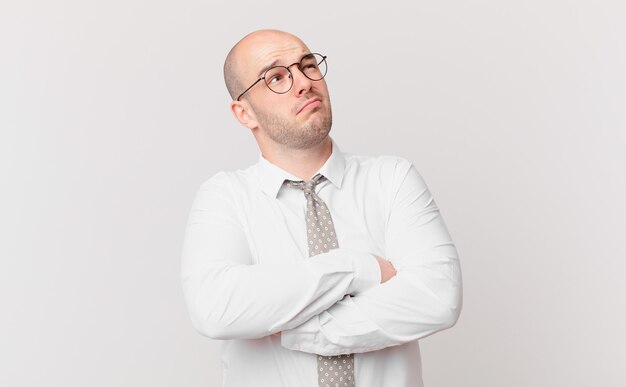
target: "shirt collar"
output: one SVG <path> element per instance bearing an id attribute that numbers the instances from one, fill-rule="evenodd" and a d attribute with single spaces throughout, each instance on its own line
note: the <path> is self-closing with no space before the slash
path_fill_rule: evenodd
<path id="1" fill-rule="evenodd" d="M 276 197 L 286 179 L 297 181 L 301 181 L 301 179 L 266 160 L 261 153 L 257 164 L 258 166 L 258 175 L 261 187 L 263 191 L 272 197 Z M 338 188 L 341 188 L 345 170 L 345 158 L 343 154 L 331 137 L 332 147 L 331 155 L 320 169 L 315 174 L 319 173 L 326 177 L 330 182 Z"/>

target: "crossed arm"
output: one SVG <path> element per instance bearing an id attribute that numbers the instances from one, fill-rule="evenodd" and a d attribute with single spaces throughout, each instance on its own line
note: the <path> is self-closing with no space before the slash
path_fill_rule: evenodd
<path id="1" fill-rule="evenodd" d="M 413 341 L 454 325 L 460 313 L 462 298 L 460 266 L 456 250 L 430 192 L 414 167 L 410 165 L 403 178 L 392 208 L 388 226 L 386 252 L 397 271 L 396 275 L 387 282 L 354 295 L 349 295 L 298 327 L 282 332 L 281 343 L 286 348 L 325 355 L 367 352 Z"/>
<path id="2" fill-rule="evenodd" d="M 192 209 L 185 238 L 182 273 L 183 286 L 192 321 L 201 333 L 216 339 L 257 338 L 280 332 L 282 345 L 290 349 L 326 355 L 365 352 L 409 342 L 454 325 L 461 308 L 461 285 L 460 270 L 456 251 L 430 193 L 414 167 L 410 165 L 399 173 L 399 185 L 389 219 L 386 252 L 390 261 L 366 253 L 339 248 L 302 261 L 285 264 L 252 264 L 244 233 L 228 210 L 228 187 L 218 179 L 208 182 L 199 192 Z"/>

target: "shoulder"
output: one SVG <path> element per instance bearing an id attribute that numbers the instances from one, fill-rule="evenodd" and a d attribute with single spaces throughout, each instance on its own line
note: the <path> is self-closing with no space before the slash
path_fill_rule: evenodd
<path id="1" fill-rule="evenodd" d="M 424 192 L 428 190 L 426 183 L 412 162 L 403 157 L 392 155 L 384 155 L 375 157 L 369 156 L 350 155 L 346 155 L 347 175 L 351 176 L 354 181 L 359 182 L 370 188 L 376 188 L 379 193 L 390 200 L 395 200 L 396 197 L 403 192 Z"/>
<path id="2" fill-rule="evenodd" d="M 245 169 L 241 169 L 233 171 L 220 171 L 210 177 L 201 183 L 198 192 L 199 196 L 209 195 L 215 198 L 221 198 L 224 200 L 234 199 L 245 195 L 253 189 L 258 186 L 258 182 L 255 172 L 256 164 Z"/>
<path id="3" fill-rule="evenodd" d="M 345 154 L 346 164 L 347 169 L 357 171 L 362 174 L 377 175 L 386 180 L 389 178 L 405 176 L 411 169 L 416 170 L 412 162 L 402 157 L 392 155 L 368 156 L 349 154 Z"/>

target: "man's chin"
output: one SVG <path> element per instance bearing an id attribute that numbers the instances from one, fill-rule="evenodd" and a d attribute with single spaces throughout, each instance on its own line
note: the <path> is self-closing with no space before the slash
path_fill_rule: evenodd
<path id="1" fill-rule="evenodd" d="M 304 125 L 311 127 L 319 128 L 323 130 L 329 131 L 332 124 L 332 116 L 326 112 L 321 111 L 316 108 L 316 110 L 311 112 L 305 121 L 307 123 Z"/>
<path id="2" fill-rule="evenodd" d="M 305 127 L 298 139 L 292 143 L 296 148 L 301 149 L 309 149 L 314 148 L 325 142 L 329 138 L 330 126 L 326 125 L 313 125 Z"/>

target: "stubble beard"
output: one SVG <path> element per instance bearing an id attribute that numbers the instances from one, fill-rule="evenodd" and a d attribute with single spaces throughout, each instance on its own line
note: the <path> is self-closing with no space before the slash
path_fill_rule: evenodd
<path id="1" fill-rule="evenodd" d="M 299 127 L 283 118 L 263 112 L 257 112 L 257 119 L 261 125 L 268 137 L 275 142 L 282 145 L 287 148 L 300 150 L 314 147 L 323 142 L 330 132 L 332 125 L 332 113 L 329 106 L 328 112 L 314 112 L 317 116 L 312 118 Z"/>

